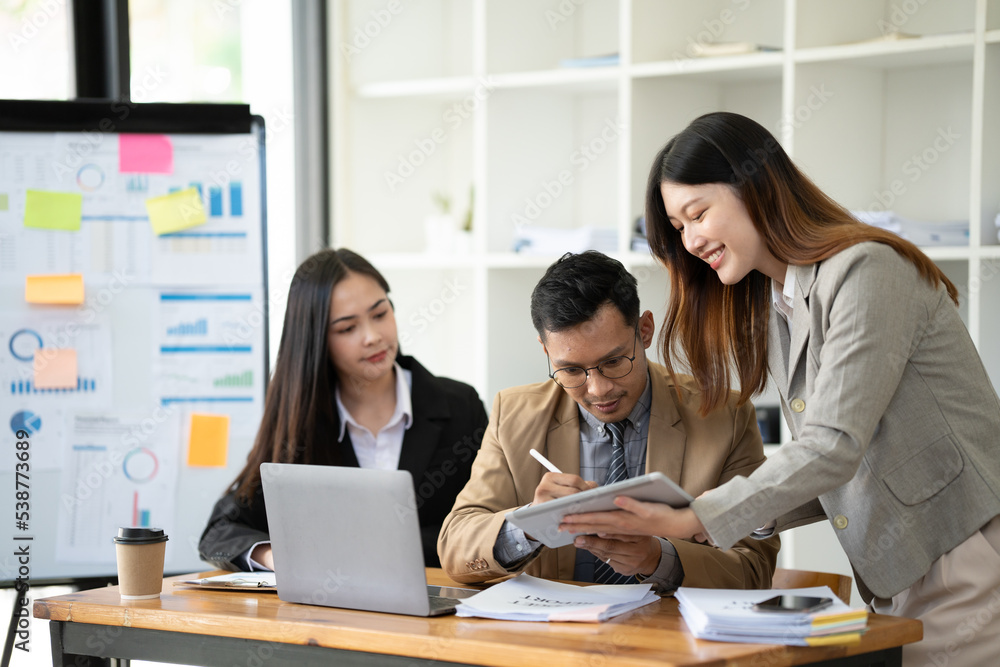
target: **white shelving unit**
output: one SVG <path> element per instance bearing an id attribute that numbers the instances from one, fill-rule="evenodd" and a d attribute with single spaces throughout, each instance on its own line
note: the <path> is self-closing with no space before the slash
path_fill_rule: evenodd
<path id="1" fill-rule="evenodd" d="M 824 190 L 851 209 L 888 208 L 907 218 L 932 222 L 969 220 L 968 245 L 925 248 L 962 291 L 961 313 L 996 386 L 1000 386 L 1000 250 L 995 222 L 1000 203 L 1000 0 L 506 0 L 339 0 L 331 13 L 334 242 L 363 253 L 384 271 L 392 286 L 403 346 L 436 372 L 471 382 L 489 404 L 499 388 L 545 379 L 545 362 L 529 320 L 530 289 L 555 258 L 512 253 L 517 225 L 617 230 L 615 254 L 639 277 L 642 301 L 661 321 L 668 287 L 664 271 L 646 254 L 629 251 L 633 221 L 641 214 L 651 158 L 667 140 L 701 113 L 723 109 L 749 115 L 776 134 L 792 157 Z M 472 237 L 443 242 L 427 220 L 435 214 L 435 192 L 449 197 L 456 227 L 472 209 Z M 743 41 L 779 50 L 701 59 L 691 55 L 694 44 Z M 561 66 L 562 61 L 617 54 L 617 65 L 594 67 Z M 784 549 L 801 568 L 810 565 L 793 535 Z M 916 37 L 884 40 L 893 30 Z M 770 392 L 756 402 L 775 403 Z"/>

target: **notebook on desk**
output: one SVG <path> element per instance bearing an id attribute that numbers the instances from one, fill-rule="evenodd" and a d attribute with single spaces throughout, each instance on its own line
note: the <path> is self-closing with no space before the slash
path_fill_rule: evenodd
<path id="1" fill-rule="evenodd" d="M 460 598 L 479 592 L 471 589 L 445 588 L 427 585 L 414 488 L 410 472 L 297 464 L 263 463 L 260 468 L 279 599 L 286 601 L 334 607 L 422 616 L 431 616 L 452 613 Z"/>

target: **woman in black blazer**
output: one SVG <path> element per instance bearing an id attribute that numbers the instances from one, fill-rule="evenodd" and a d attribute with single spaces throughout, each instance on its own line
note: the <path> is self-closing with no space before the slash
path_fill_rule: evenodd
<path id="1" fill-rule="evenodd" d="M 246 465 L 222 498 L 216 504 L 198 545 L 202 559 L 220 568 L 234 570 L 273 569 L 259 467 L 264 461 L 402 469 L 413 475 L 426 566 L 439 566 L 435 543 L 443 520 L 467 480 L 488 420 L 477 391 L 464 383 L 432 375 L 414 358 L 400 355 L 394 312 L 386 280 L 368 261 L 348 249 L 324 250 L 305 260 L 292 279 L 274 374 L 269 385 L 261 425 Z M 348 511 L 352 508 L 302 508 L 306 511 Z"/>

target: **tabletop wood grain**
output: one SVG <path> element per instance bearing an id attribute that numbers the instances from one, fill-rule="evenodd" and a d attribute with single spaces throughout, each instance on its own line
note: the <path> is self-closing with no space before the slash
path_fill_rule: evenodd
<path id="1" fill-rule="evenodd" d="M 920 621 L 870 614 L 869 628 L 858 645 L 809 648 L 713 642 L 694 639 L 687 630 L 674 598 L 667 598 L 602 623 L 540 623 L 499 621 L 451 616 L 426 618 L 321 607 L 284 602 L 273 592 L 208 590 L 174 586 L 175 581 L 219 574 L 219 571 L 165 578 L 160 599 L 122 602 L 116 586 L 35 600 L 33 608 L 35 618 L 262 640 L 502 667 L 522 667 L 528 663 L 553 667 L 621 665 L 627 667 L 668 667 L 672 665 L 725 665 L 735 667 L 784 667 L 879 650 L 919 640 L 923 636 Z M 458 586 L 439 570 L 428 568 L 428 584 Z"/>

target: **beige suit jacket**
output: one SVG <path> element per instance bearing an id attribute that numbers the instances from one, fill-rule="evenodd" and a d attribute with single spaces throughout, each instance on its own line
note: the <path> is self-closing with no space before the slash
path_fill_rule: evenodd
<path id="1" fill-rule="evenodd" d="M 507 512 L 530 503 L 545 471 L 528 453 L 534 447 L 564 472 L 579 474 L 580 462 L 579 410 L 576 402 L 553 381 L 512 388 L 497 393 L 482 447 L 473 464 L 472 475 L 443 524 L 437 547 L 443 567 L 451 578 L 464 583 L 487 581 L 522 571 L 545 578 L 573 580 L 577 548 L 570 546 L 553 549 L 542 547 L 540 553 L 516 570 L 507 570 L 494 559 L 493 549 Z M 737 476 L 747 476 L 765 460 L 754 410 L 750 403 L 738 408 L 734 396 L 726 406 L 701 419 L 696 413 L 701 399 L 690 378 L 682 380 L 680 401 L 664 367 L 650 362 L 649 371 L 652 387 L 651 410 L 647 444 L 646 472 L 662 471 L 694 497 Z M 684 568 L 684 586 L 735 588 L 769 587 L 779 545 L 777 538 L 766 540 L 745 539 L 728 551 L 693 542 L 672 540 Z"/>

